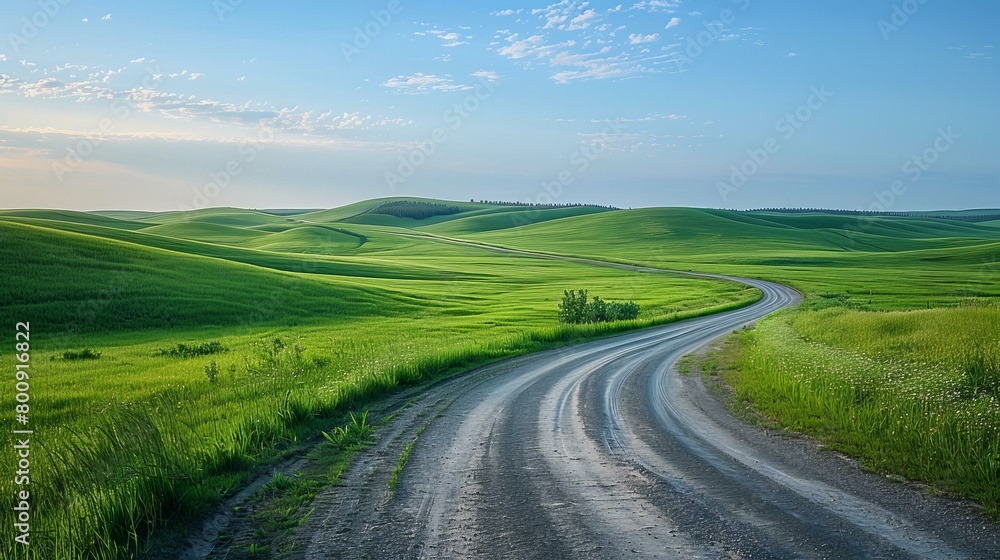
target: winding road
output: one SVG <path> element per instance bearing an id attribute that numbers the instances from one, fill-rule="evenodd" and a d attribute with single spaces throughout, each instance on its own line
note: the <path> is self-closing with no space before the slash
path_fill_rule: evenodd
<path id="1" fill-rule="evenodd" d="M 540 558 L 998 558 L 999 527 L 972 505 L 933 496 L 924 490 L 860 471 L 855 463 L 808 440 L 774 433 L 739 422 L 705 389 L 700 376 L 681 377 L 674 366 L 678 358 L 724 335 L 799 300 L 796 291 L 768 282 L 728 278 L 755 286 L 764 292 L 762 301 L 743 309 L 505 361 L 441 383 L 414 396 L 382 429 L 377 446 L 359 456 L 340 484 L 317 496 L 315 513 L 298 533 L 298 547 L 308 559 L 341 558 Z M 409 455 L 394 487 L 389 480 L 406 451 Z"/>

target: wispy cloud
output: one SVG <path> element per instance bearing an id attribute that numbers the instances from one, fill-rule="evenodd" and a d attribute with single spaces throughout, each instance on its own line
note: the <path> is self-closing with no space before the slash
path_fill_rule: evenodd
<path id="1" fill-rule="evenodd" d="M 678 10 L 682 4 L 682 0 L 646 0 L 633 4 L 629 9 L 631 10 L 646 11 L 651 13 L 660 12 L 672 13 Z"/>
<path id="2" fill-rule="evenodd" d="M 646 35 L 640 34 L 630 34 L 629 37 L 630 42 L 634 45 L 639 44 L 656 42 L 659 38 L 658 32 L 653 34 Z"/>
<path id="3" fill-rule="evenodd" d="M 452 31 L 437 29 L 429 31 L 419 31 L 414 34 L 418 36 L 430 36 L 439 39 L 443 42 L 441 46 L 451 48 L 469 44 L 469 40 L 473 37 L 469 35 L 465 35 Z"/>
<path id="4" fill-rule="evenodd" d="M 961 52 L 964 58 L 972 60 L 993 60 L 995 45 L 987 45 L 980 47 L 976 47 L 965 45 L 948 47 L 952 50 Z"/>
<path id="5" fill-rule="evenodd" d="M 488 82 L 494 82 L 499 81 L 500 77 L 496 72 L 492 71 L 481 70 L 471 74 L 471 76 L 484 80 Z"/>
<path id="6" fill-rule="evenodd" d="M 498 31 L 490 48 L 500 55 L 531 67 L 550 67 L 550 78 L 558 83 L 592 80 L 633 78 L 660 72 L 661 65 L 678 57 L 678 44 L 659 48 L 654 45 L 661 37 L 644 19 L 628 13 L 636 11 L 671 13 L 682 5 L 679 0 L 658 0 L 637 2 L 628 7 L 598 8 L 585 1 L 564 0 L 524 12 L 531 17 L 517 18 L 520 29 L 506 29 Z M 667 28 L 680 22 L 679 18 L 672 18 Z M 495 15 L 513 15 L 504 10 Z"/>
<path id="7" fill-rule="evenodd" d="M 411 123 L 402 119 L 376 116 L 357 112 L 328 110 L 323 112 L 304 111 L 297 107 L 278 108 L 262 103 L 238 103 L 219 101 L 179 92 L 163 89 L 169 82 L 161 80 L 165 76 L 146 67 L 146 80 L 139 78 L 134 66 L 111 69 L 90 68 L 84 65 L 65 64 L 45 71 L 47 75 L 41 78 L 0 75 L 0 95 L 13 95 L 38 101 L 62 99 L 81 103 L 114 101 L 116 106 L 127 107 L 130 113 L 140 113 L 161 119 L 208 122 L 226 127 L 262 129 L 293 135 L 327 137 L 368 132 L 379 128 L 404 126 Z M 172 76 L 186 76 L 188 81 L 200 78 L 202 74 L 183 71 Z M 152 86 L 139 86 L 139 82 L 152 82 Z M 82 71 L 89 71 L 75 79 L 70 78 Z"/>
<path id="8" fill-rule="evenodd" d="M 473 86 L 461 84 L 457 84 L 449 77 L 442 77 L 435 75 L 429 75 L 421 73 L 417 73 L 409 76 L 400 76 L 390 79 L 383 83 L 383 87 L 389 88 L 405 94 L 424 94 L 434 92 L 447 92 L 473 89 Z"/>

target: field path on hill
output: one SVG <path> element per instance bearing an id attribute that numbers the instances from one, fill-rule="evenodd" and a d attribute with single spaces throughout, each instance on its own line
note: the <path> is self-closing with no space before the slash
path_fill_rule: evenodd
<path id="1" fill-rule="evenodd" d="M 972 505 L 931 496 L 928 492 L 861 471 L 854 462 L 818 447 L 813 441 L 768 432 L 739 422 L 705 389 L 700 376 L 680 377 L 674 365 L 681 356 L 800 299 L 796 291 L 770 282 L 719 277 L 743 282 L 762 290 L 764 299 L 747 308 L 504 361 L 432 386 L 406 405 L 381 431 L 378 444 L 358 457 L 337 486 L 323 491 L 314 502 L 315 512 L 297 534 L 298 558 L 542 558 L 996 558 L 1000 545 L 1000 528 Z"/>

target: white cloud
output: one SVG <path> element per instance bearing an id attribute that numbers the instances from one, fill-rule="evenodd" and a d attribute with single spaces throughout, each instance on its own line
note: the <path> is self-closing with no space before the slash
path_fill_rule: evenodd
<path id="1" fill-rule="evenodd" d="M 112 14 L 109 13 L 102 17 L 101 20 L 107 21 L 112 19 Z"/>
<path id="2" fill-rule="evenodd" d="M 681 22 L 681 18 L 677 17 L 673 17 L 667 24 L 665 28 L 668 29 L 678 26 Z"/>
<path id="3" fill-rule="evenodd" d="M 489 49 L 526 67 L 547 66 L 552 69 L 551 78 L 560 84 L 580 80 L 617 79 L 636 78 L 665 71 L 666 65 L 677 57 L 680 49 L 674 45 L 661 48 L 651 47 L 662 38 L 659 33 L 639 32 L 633 27 L 643 22 L 642 14 L 637 17 L 634 11 L 673 13 L 681 4 L 680 0 L 644 0 L 625 7 L 595 7 L 587 0 L 551 0 L 550 5 L 524 12 L 532 17 L 517 18 L 513 23 L 521 28 L 496 31 Z"/>
<path id="4" fill-rule="evenodd" d="M 453 80 L 448 77 L 441 77 L 434 75 L 428 75 L 421 73 L 417 73 L 410 76 L 400 76 L 387 80 L 382 86 L 407 94 L 423 94 L 433 92 L 441 92 L 458 91 L 472 89 L 472 86 L 459 84 L 455 84 Z"/>
<path id="5" fill-rule="evenodd" d="M 130 64 L 133 64 L 145 62 L 145 57 L 139 57 L 141 58 L 134 59 L 130 61 Z"/>
<path id="6" fill-rule="evenodd" d="M 302 111 L 297 108 L 275 108 L 263 103 L 235 103 L 218 101 L 164 90 L 162 84 L 125 88 L 109 86 L 111 77 L 126 71 L 128 67 L 106 70 L 94 68 L 83 79 L 63 80 L 51 76 L 27 81 L 6 74 L 0 75 L 0 95 L 14 95 L 37 100 L 63 99 L 81 103 L 114 100 L 125 102 L 137 112 L 164 119 L 212 122 L 240 134 L 239 129 L 262 129 L 294 135 L 299 138 L 307 136 L 334 136 L 348 132 L 355 133 L 387 126 L 401 126 L 409 124 L 401 119 L 346 112 L 336 117 L 330 110 L 317 118 L 310 111 Z M 66 64 L 57 67 L 53 72 L 70 71 L 88 67 Z M 173 76 L 188 76 L 188 80 L 200 78 L 202 74 L 184 71 Z"/>
<path id="7" fill-rule="evenodd" d="M 688 117 L 684 115 L 673 114 L 665 115 L 661 113 L 653 113 L 643 117 L 633 118 L 620 117 L 614 120 L 622 123 L 645 122 L 649 122 L 665 120 L 686 120 Z M 601 120 L 595 119 L 590 122 L 597 123 L 607 122 L 607 120 Z"/>
<path id="8" fill-rule="evenodd" d="M 83 17 L 82 22 L 89 22 L 89 18 L 84 18 Z"/>
<path id="9" fill-rule="evenodd" d="M 790 52 L 787 54 L 783 56 L 788 57 L 797 57 L 798 55 L 798 54 L 794 52 Z"/>
<path id="10" fill-rule="evenodd" d="M 597 13 L 592 9 L 588 9 L 581 13 L 570 21 L 570 24 L 567 29 L 572 30 L 586 29 L 592 24 L 594 19 L 597 18 Z"/>
<path id="11" fill-rule="evenodd" d="M 575 41 L 569 41 L 553 44 L 546 44 L 543 35 L 534 35 L 522 40 L 517 40 L 518 35 L 514 34 L 505 39 L 511 44 L 496 51 L 502 55 L 512 59 L 521 59 L 531 57 L 540 58 L 549 56 L 559 49 L 575 45 Z"/>
<path id="12" fill-rule="evenodd" d="M 658 33 L 648 35 L 636 34 L 630 34 L 629 39 L 632 45 L 650 43 L 655 42 L 660 38 Z"/>
<path id="13" fill-rule="evenodd" d="M 193 81 L 198 79 L 204 75 L 203 73 L 191 73 L 189 77 L 189 81 Z"/>
<path id="14" fill-rule="evenodd" d="M 7 61 L 7 57 L 6 54 L 0 54 L 0 62 L 5 62 Z"/>
<path id="15" fill-rule="evenodd" d="M 500 76 L 496 72 L 492 71 L 481 70 L 471 74 L 471 76 L 476 77 L 489 82 L 495 82 L 499 80 Z"/>
<path id="16" fill-rule="evenodd" d="M 971 49 L 976 49 L 979 47 L 971 47 L 967 45 L 963 45 L 959 46 L 954 46 L 948 47 L 948 50 L 963 51 L 963 57 L 967 59 L 976 60 L 993 60 L 993 51 L 989 49 L 995 49 L 994 45 L 986 45 L 982 47 L 983 51 L 976 51 Z"/>
<path id="17" fill-rule="evenodd" d="M 651 12 L 663 12 L 672 13 L 678 9 L 682 4 L 682 0 L 644 0 L 633 5 L 629 10 L 637 10 Z"/>
<path id="18" fill-rule="evenodd" d="M 450 48 L 459 46 L 469 44 L 466 39 L 471 39 L 471 36 L 463 36 L 457 33 L 443 30 L 433 30 L 426 33 L 418 32 L 415 34 L 420 35 L 432 35 L 444 41 L 443 47 Z"/>

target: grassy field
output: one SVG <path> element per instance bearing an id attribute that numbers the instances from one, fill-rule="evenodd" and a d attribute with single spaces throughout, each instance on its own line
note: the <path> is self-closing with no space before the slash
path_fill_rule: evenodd
<path id="1" fill-rule="evenodd" d="M 774 280 L 795 287 L 814 300 L 833 300 L 851 307 L 882 311 L 903 310 L 956 305 L 968 298 L 1000 296 L 1000 231 L 990 226 L 938 219 L 900 218 L 863 218 L 823 215 L 794 215 L 683 209 L 646 209 L 627 212 L 614 212 L 537 224 L 504 231 L 484 230 L 464 237 L 515 248 L 579 255 L 676 269 L 726 273 Z"/>
<path id="2" fill-rule="evenodd" d="M 756 410 L 785 428 L 818 436 L 831 447 L 860 458 L 869 470 L 932 483 L 939 488 L 975 498 L 994 514 L 1000 513 L 1000 306 L 994 304 L 910 312 L 875 313 L 840 309 L 787 313 L 765 320 L 756 329 L 739 334 L 740 354 L 730 363 L 726 376 L 741 403 L 750 403 Z"/>
<path id="3" fill-rule="evenodd" d="M 867 218 L 675 209 L 611 210 L 593 207 L 543 208 L 448 202 L 449 213 L 417 220 L 377 213 L 385 199 L 324 211 L 270 213 L 235 209 L 210 209 L 184 213 L 0 211 L 0 259 L 7 272 L 0 283 L 1 323 L 32 322 L 32 425 L 39 451 L 32 463 L 34 552 L 37 558 L 113 558 L 137 554 L 163 524 L 195 519 L 240 486 L 252 472 L 326 430 L 342 415 L 398 387 L 566 341 L 728 309 L 757 300 L 759 293 L 739 285 L 508 254 L 450 242 L 448 238 L 667 268 L 736 274 L 788 283 L 807 295 L 801 310 L 767 321 L 745 339 L 736 387 L 763 412 L 786 425 L 816 433 L 865 459 L 872 468 L 923 478 L 991 504 L 996 489 L 977 493 L 996 458 L 996 433 L 977 426 L 975 417 L 997 424 L 995 353 L 1000 282 L 1000 227 L 935 218 Z M 570 327 L 556 323 L 556 306 L 564 289 L 587 289 L 608 299 L 634 299 L 644 310 L 638 322 Z M 883 400 L 944 423 L 926 436 L 900 437 L 932 426 L 918 421 L 870 426 Z M 12 523 L 11 481 L 0 478 L 0 523 Z M 868 400 L 850 400 L 852 379 L 864 381 Z M 805 400 L 795 405 L 765 399 L 786 391 Z M 2 457 L 0 469 L 13 472 L 13 456 Z M 427 202 L 397 199 L 426 211 Z"/>
<path id="4" fill-rule="evenodd" d="M 330 427 L 342 414 L 394 388 L 566 341 L 689 317 L 754 302 L 760 294 L 740 285 L 499 254 L 477 248 L 396 235 L 380 226 L 315 224 L 244 211 L 201 212 L 188 221 L 162 215 L 149 215 L 152 224 L 119 224 L 109 217 L 34 212 L 0 219 L 0 260 L 9 272 L 0 286 L 2 323 L 31 322 L 31 421 L 36 449 L 31 471 L 33 488 L 32 551 L 36 558 L 122 557 L 138 553 L 164 520 L 195 519 L 238 488 L 258 465 L 266 464 Z M 610 298 L 635 299 L 644 309 L 639 322 L 567 327 L 556 322 L 557 304 L 564 289 L 586 288 Z M 4 523 L 12 523 L 13 480 L 0 480 Z M 9 453 L 0 460 L 4 473 L 17 470 Z M 14 557 L 15 549 L 8 541 L 0 556 Z M 317 231 L 334 233 L 335 243 L 314 235 Z"/>

